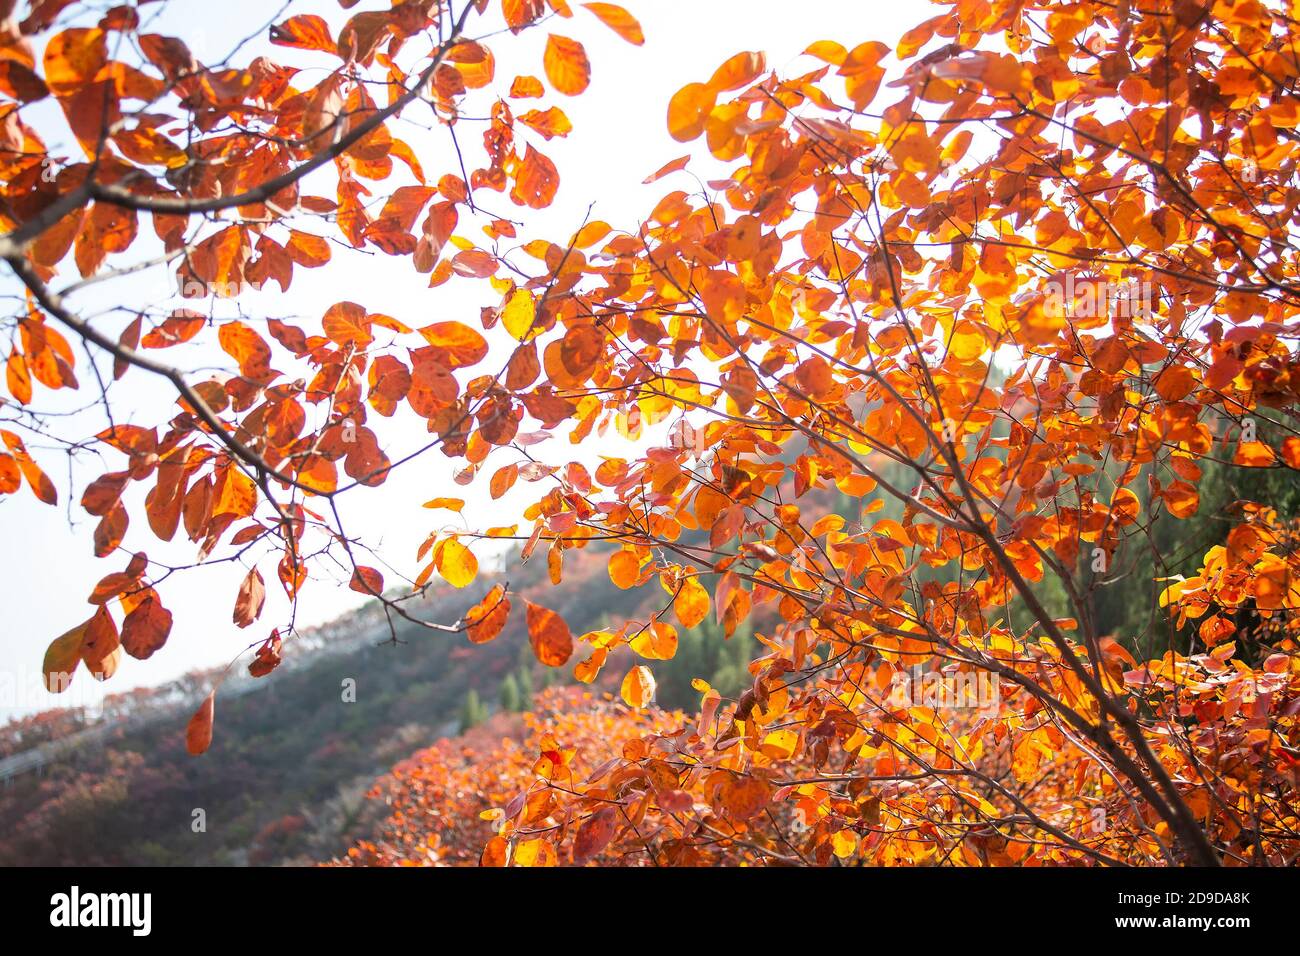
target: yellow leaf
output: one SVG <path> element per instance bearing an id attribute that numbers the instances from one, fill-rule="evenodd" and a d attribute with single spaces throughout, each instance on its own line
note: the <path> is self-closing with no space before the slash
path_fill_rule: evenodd
<path id="1" fill-rule="evenodd" d="M 535 312 L 535 303 L 532 293 L 523 289 L 517 289 L 512 295 L 501 313 L 502 325 L 511 336 L 520 341 L 527 341 L 535 336 L 540 330 L 534 328 Z"/>
<path id="2" fill-rule="evenodd" d="M 535 839 L 520 843 L 515 847 L 511 860 L 511 865 L 522 867 L 548 867 L 556 865 L 558 859 L 555 849 L 543 839 Z"/>
<path id="3" fill-rule="evenodd" d="M 449 583 L 458 588 L 466 587 L 475 579 L 478 569 L 478 563 L 471 551 L 454 538 L 449 538 L 440 545 L 436 562 L 438 570 Z"/>
<path id="4" fill-rule="evenodd" d="M 766 755 L 775 759 L 787 759 L 793 755 L 798 743 L 798 733 L 788 729 L 769 732 L 763 740 L 760 750 Z"/>
<path id="5" fill-rule="evenodd" d="M 83 640 L 89 620 L 74 627 L 51 643 L 48 647 L 44 657 L 43 666 L 44 682 L 47 690 L 51 693 L 61 693 L 70 686 L 73 675 L 80 662 Z"/>
<path id="6" fill-rule="evenodd" d="M 953 332 L 949 345 L 949 352 L 961 362 L 970 362 L 980 357 L 988 348 L 988 344 L 982 328 L 975 323 L 968 320 L 958 323 Z"/>
<path id="7" fill-rule="evenodd" d="M 629 641 L 634 652 L 647 659 L 670 660 L 675 656 L 678 644 L 678 637 L 675 627 L 660 621 L 654 621 Z"/>
<path id="8" fill-rule="evenodd" d="M 847 829 L 843 829 L 834 834 L 832 838 L 832 846 L 835 856 L 841 859 L 846 859 L 855 853 L 857 846 L 857 838 L 853 831 Z"/>

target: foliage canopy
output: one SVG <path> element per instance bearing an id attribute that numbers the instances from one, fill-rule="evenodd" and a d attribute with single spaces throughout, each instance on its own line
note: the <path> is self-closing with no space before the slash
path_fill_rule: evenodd
<path id="1" fill-rule="evenodd" d="M 394 620 L 436 572 L 456 587 L 475 586 L 479 537 L 521 540 L 524 560 L 543 550 L 557 582 L 568 551 L 610 541 L 614 585 L 661 584 L 660 611 L 576 636 L 560 613 L 494 585 L 461 622 L 426 625 L 488 643 L 513 615 L 524 615 L 537 659 L 589 683 L 623 645 L 641 659 L 619 679 L 622 705 L 538 727 L 536 752 L 485 762 L 514 787 L 492 795 L 485 863 L 682 862 L 1290 863 L 1296 858 L 1300 670 L 1293 626 L 1300 599 L 1292 517 L 1275 499 L 1237 498 L 1192 575 L 1167 575 L 1151 529 L 1158 518 L 1192 519 L 1207 473 L 1300 470 L 1297 400 L 1297 5 L 1242 0 L 962 0 L 941 3 L 894 47 L 849 36 L 815 43 L 788 77 L 743 51 L 671 98 L 667 129 L 730 168 L 705 184 L 687 175 L 689 155 L 662 167 L 663 195 L 639 226 L 588 221 L 572 235 L 512 242 L 562 184 L 546 143 L 571 131 L 562 98 L 598 92 L 582 37 L 597 28 L 643 43 L 638 22 L 618 5 L 557 0 L 410 0 L 350 15 L 336 36 L 321 16 L 301 13 L 269 28 L 284 60 L 199 64 L 182 39 L 148 33 L 145 4 L 90 17 L 66 0 L 38 1 L 21 21 L 0 1 L 0 255 L 23 286 L 23 307 L 10 315 L 0 492 L 56 504 L 59 492 L 23 439 L 60 433 L 36 397 L 45 390 L 97 388 L 124 374 L 162 377 L 178 403 L 152 427 L 114 423 L 91 440 L 120 463 L 81 490 L 98 555 L 116 563 L 89 597 L 95 613 L 49 646 L 45 668 L 55 686 L 79 667 L 110 678 L 122 654 L 148 658 L 172 636 L 163 580 L 176 570 L 118 549 L 132 517 L 165 541 L 184 533 L 206 561 L 242 560 L 249 568 L 232 610 L 241 627 L 259 621 L 269 580 L 293 598 L 322 564 L 339 561 Z M 406 259 L 430 284 L 480 283 L 497 303 L 480 314 L 416 327 L 348 300 L 306 327 L 143 310 L 113 330 L 73 309 L 68 292 L 156 259 L 211 295 L 329 268 L 335 243 Z M 404 587 L 393 592 L 335 506 L 435 452 L 458 461 L 460 481 L 536 488 L 521 525 L 430 535 Z M 675 657 L 681 634 L 712 617 L 726 634 L 769 611 L 742 694 L 726 699 L 701 679 L 697 714 L 651 716 L 656 662 Z M 1136 566 L 1162 579 L 1157 641 L 1098 629 L 1098 607 Z M 396 118 L 429 106 L 457 149 L 419 156 L 396 132 Z M 564 453 L 612 430 L 644 443 L 643 455 L 587 467 Z M 493 54 L 497 30 L 546 32 L 542 62 L 506 67 Z M 166 361 L 167 350 L 192 339 L 224 354 L 223 373 L 203 381 Z M 428 423 L 422 448 L 387 449 L 381 422 L 402 415 Z M 961 709 L 923 691 L 961 685 L 994 688 L 984 707 Z M 50 155 L 51 99 L 85 155 Z M 186 734 L 194 753 L 213 739 L 211 696 Z M 270 673 L 283 650 L 276 631 L 257 648 L 253 673 Z M 141 515 L 122 501 L 132 482 L 150 489 Z M 577 762 L 569 730 L 605 752 Z"/>

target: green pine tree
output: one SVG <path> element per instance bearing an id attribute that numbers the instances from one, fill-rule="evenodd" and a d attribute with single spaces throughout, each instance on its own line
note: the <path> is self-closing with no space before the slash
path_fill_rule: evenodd
<path id="1" fill-rule="evenodd" d="M 502 710 L 506 712 L 515 712 L 521 710 L 521 699 L 519 685 L 513 673 L 507 673 L 501 684 L 499 694 L 499 702 Z"/>
<path id="2" fill-rule="evenodd" d="M 460 717 L 460 732 L 463 733 L 472 727 L 482 722 L 487 716 L 485 708 L 476 690 L 472 688 L 467 692 L 462 705 Z"/>

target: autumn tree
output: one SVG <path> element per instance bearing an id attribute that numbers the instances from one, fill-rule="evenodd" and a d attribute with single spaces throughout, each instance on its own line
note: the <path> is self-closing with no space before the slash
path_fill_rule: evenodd
<path id="1" fill-rule="evenodd" d="M 1296 13 L 1249 0 L 962 0 L 941 3 L 894 47 L 848 34 L 813 44 L 787 77 L 746 51 L 681 89 L 666 107 L 670 134 L 702 148 L 660 169 L 665 191 L 641 224 L 586 222 L 572 234 L 506 247 L 520 226 L 486 210 L 507 201 L 523 216 L 553 201 L 562 175 L 543 150 L 570 127 L 559 105 L 515 114 L 531 98 L 584 93 L 591 68 L 578 32 L 608 27 L 639 44 L 637 21 L 613 4 L 518 0 L 451 5 L 417 0 L 352 15 L 338 35 L 309 13 L 269 27 L 291 62 L 329 63 L 327 76 L 270 61 L 201 65 L 181 40 L 148 33 L 132 6 L 69 27 L 72 5 L 55 0 L 18 21 L 4 3 L 2 256 L 25 290 L 12 330 L 0 490 L 56 503 L 57 490 L 22 438 L 59 432 L 33 401 L 39 389 L 95 388 L 123 374 L 158 376 L 175 390 L 177 406 L 153 428 L 112 424 L 92 440 L 122 464 L 81 490 L 98 554 L 118 563 L 89 597 L 95 614 L 50 645 L 45 668 L 56 684 L 78 667 L 109 677 L 121 652 L 146 658 L 169 638 L 160 567 L 144 553 L 118 556 L 130 482 L 151 488 L 142 519 L 165 541 L 183 529 L 205 559 L 249 564 L 233 613 L 242 625 L 259 619 L 268 577 L 294 598 L 323 562 L 336 561 L 396 620 L 435 572 L 460 588 L 475 582 L 477 538 L 519 539 L 524 561 L 542 551 L 557 582 L 572 549 L 613 545 L 607 572 L 619 588 L 658 582 L 664 601 L 650 617 L 575 636 L 557 612 L 493 586 L 461 622 L 419 623 L 489 642 L 512 614 L 524 615 L 537 661 L 589 683 L 623 646 L 642 659 L 616 680 L 627 708 L 653 707 L 656 662 L 674 658 L 680 633 L 713 616 L 726 635 L 764 613 L 747 689 L 732 700 L 698 679 L 699 713 L 645 729 L 578 774 L 561 734 L 543 734 L 510 796 L 496 793 L 488 862 L 586 862 L 604 846 L 641 847 L 640 862 L 1118 863 L 1284 864 L 1296 861 L 1300 672 L 1292 623 L 1300 601 L 1294 522 L 1275 500 L 1236 499 L 1193 575 L 1170 575 L 1152 522 L 1196 516 L 1206 469 L 1298 470 L 1296 328 Z M 309 327 L 144 311 L 112 330 L 69 307 L 67 290 L 147 265 L 146 246 L 185 284 L 225 291 L 329 267 L 331 241 L 404 258 L 431 283 L 485 282 L 498 302 L 477 318 L 418 326 L 341 301 Z M 459 461 L 461 480 L 537 489 L 520 525 L 430 535 L 399 593 L 372 565 L 337 504 L 435 452 Z M 1161 641 L 1098 629 L 1096 607 L 1138 568 L 1157 590 Z M 540 73 L 502 71 L 492 53 L 497 29 L 547 31 Z M 392 123 L 419 103 L 456 141 L 451 155 L 417 156 Z M 202 381 L 157 356 L 191 338 L 225 354 L 225 374 Z M 85 156 L 50 156 L 33 105 L 53 98 Z M 589 468 L 564 451 L 614 430 L 643 450 Z M 400 414 L 427 421 L 427 444 L 386 448 L 379 421 Z M 269 673 L 283 652 L 278 631 L 255 650 L 254 673 Z M 212 739 L 212 697 L 190 723 L 192 750 Z M 976 708 L 942 698 L 951 687 L 993 688 Z M 705 182 L 690 175 L 703 150 L 728 171 Z M 472 115 L 488 117 L 474 144 L 463 132 Z"/>

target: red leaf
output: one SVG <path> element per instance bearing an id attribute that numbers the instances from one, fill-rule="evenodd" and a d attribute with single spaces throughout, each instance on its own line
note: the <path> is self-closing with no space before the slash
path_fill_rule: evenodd
<path id="1" fill-rule="evenodd" d="M 186 749 L 192 755 L 200 755 L 208 749 L 212 741 L 214 713 L 215 690 L 207 696 L 191 718 L 186 729 Z"/>
<path id="2" fill-rule="evenodd" d="M 376 569 L 366 566 L 356 566 L 349 585 L 351 589 L 360 593 L 370 595 L 382 595 L 384 583 L 382 574 Z"/>

